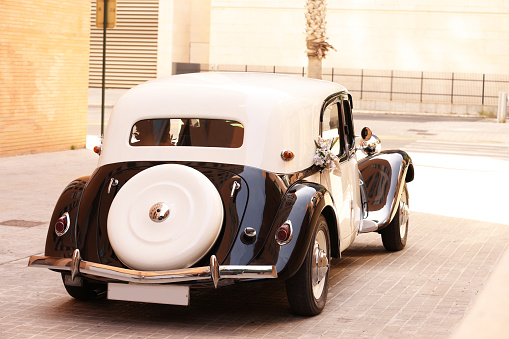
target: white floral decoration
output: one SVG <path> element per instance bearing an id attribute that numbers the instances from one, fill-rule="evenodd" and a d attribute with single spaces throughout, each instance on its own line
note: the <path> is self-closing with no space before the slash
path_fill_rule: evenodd
<path id="1" fill-rule="evenodd" d="M 319 166 L 322 170 L 327 169 L 331 171 L 336 169 L 337 167 L 336 163 L 338 158 L 332 151 L 333 147 L 338 140 L 338 137 L 330 139 L 325 139 L 318 137 L 315 141 L 316 151 L 313 160 L 314 165 Z"/>

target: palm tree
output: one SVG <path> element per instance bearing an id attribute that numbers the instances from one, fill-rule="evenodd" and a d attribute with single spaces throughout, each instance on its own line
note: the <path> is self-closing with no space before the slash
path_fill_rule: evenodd
<path id="1" fill-rule="evenodd" d="M 322 71 L 322 59 L 325 58 L 329 49 L 336 49 L 325 40 L 329 39 L 325 36 L 326 32 L 326 23 L 325 19 L 326 11 L 326 0 L 307 0 L 305 5 L 306 29 L 306 42 L 308 61 L 308 77 L 312 78 L 321 79 Z"/>

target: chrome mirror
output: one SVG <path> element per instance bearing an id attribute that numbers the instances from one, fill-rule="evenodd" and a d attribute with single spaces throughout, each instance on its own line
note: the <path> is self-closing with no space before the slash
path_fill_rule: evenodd
<path id="1" fill-rule="evenodd" d="M 359 149 L 363 151 L 366 155 L 370 156 L 380 152 L 381 150 L 381 140 L 375 135 L 374 135 L 369 127 L 364 127 L 361 132 L 361 136 L 362 140 L 360 144 L 360 148 Z"/>
<path id="2" fill-rule="evenodd" d="M 361 132 L 361 137 L 362 139 L 367 141 L 368 140 L 372 137 L 372 130 L 368 127 L 364 127 Z"/>

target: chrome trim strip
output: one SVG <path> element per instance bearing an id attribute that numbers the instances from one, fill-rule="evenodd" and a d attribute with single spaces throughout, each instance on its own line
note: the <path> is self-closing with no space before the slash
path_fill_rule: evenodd
<path id="1" fill-rule="evenodd" d="M 110 194 L 112 187 L 114 187 L 118 186 L 118 182 L 119 183 L 117 179 L 113 178 L 111 178 L 108 186 L 107 193 Z"/>
<path id="2" fill-rule="evenodd" d="M 220 275 L 219 270 L 219 265 L 217 259 L 215 255 L 212 255 L 210 258 L 210 271 L 212 280 L 213 280 L 214 286 L 216 289 L 219 279 Z"/>
<path id="3" fill-rule="evenodd" d="M 223 278 L 240 279 L 250 279 L 277 278 L 276 266 L 264 265 L 227 265 L 212 267 L 207 266 L 167 271 L 140 271 L 117 267 L 80 260 L 74 260 L 71 258 L 60 258 L 44 256 L 30 256 L 28 267 L 39 267 L 62 271 L 69 271 L 73 272 L 75 270 L 81 274 L 87 274 L 95 276 L 127 282 L 156 284 L 180 282 L 198 280 L 215 280 L 213 272 L 216 271 L 218 274 L 217 279 Z M 79 258 L 79 251 L 75 250 L 73 257 Z"/>
<path id="4" fill-rule="evenodd" d="M 241 185 L 238 181 L 234 181 L 232 185 L 232 187 L 230 197 L 233 198 L 236 192 L 241 186 Z"/>
<path id="5" fill-rule="evenodd" d="M 73 253 L 71 264 L 71 279 L 73 282 L 75 278 L 79 272 L 79 269 L 81 258 L 79 249 L 75 249 L 75 250 Z"/>

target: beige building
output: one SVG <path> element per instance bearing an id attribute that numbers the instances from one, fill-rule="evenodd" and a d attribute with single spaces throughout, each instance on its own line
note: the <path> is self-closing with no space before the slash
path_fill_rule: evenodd
<path id="1" fill-rule="evenodd" d="M 436 0 L 328 0 L 327 31 L 329 42 L 338 50 L 331 52 L 324 61 L 324 79 L 340 82 L 348 88 L 357 100 L 357 110 L 401 112 L 426 112 L 463 115 L 492 114 L 496 108 L 499 91 L 509 91 L 509 0 L 440 1 Z M 304 0 L 247 1 L 243 0 L 211 0 L 210 46 L 209 61 L 213 69 L 221 69 L 221 65 L 250 65 L 274 66 L 275 72 L 305 73 L 306 60 L 304 34 Z M 261 67 L 266 71 L 271 71 L 272 67 Z"/>
<path id="2" fill-rule="evenodd" d="M 106 33 L 107 48 L 106 87 L 115 88 L 129 88 L 144 81 L 158 77 L 177 73 L 177 63 L 188 63 L 209 64 L 211 0 L 117 0 L 117 25 L 115 29 L 108 29 Z M 102 54 L 103 30 L 95 27 L 95 17 L 96 1 L 92 0 L 90 59 L 90 87 L 101 87 L 102 75 Z M 181 65 L 187 70 L 189 66 Z"/>
<path id="3" fill-rule="evenodd" d="M 0 97 L 0 157 L 12 155 L 69 149 L 73 147 L 84 147 L 86 137 L 89 35 L 90 3 L 75 1 L 39 0 L 2 0 L 0 4 Z"/>
<path id="4" fill-rule="evenodd" d="M 406 1 L 386 0 L 329 0 L 327 16 L 329 41 L 335 48 L 324 61 L 324 79 L 343 83 L 360 102 L 358 108 L 368 110 L 429 112 L 464 114 L 476 114 L 496 105 L 498 91 L 509 91 L 509 26 L 505 24 L 509 18 L 509 0 L 476 0 L 464 1 L 410 0 Z M 306 72 L 304 0 L 118 0 L 119 25 L 108 33 L 108 57 L 107 86 L 128 88 L 142 81 L 160 76 L 199 71 L 259 71 L 285 73 L 305 76 Z M 91 66 L 91 86 L 100 86 L 101 31 L 92 27 Z"/>
<path id="5" fill-rule="evenodd" d="M 509 0 L 451 0 L 447 1 L 431 0 L 328 0 L 327 23 L 327 33 L 330 42 L 338 51 L 331 53 L 324 63 L 325 67 L 383 70 L 509 74 L 509 24 Z M 223 0 L 211 0 L 210 62 L 216 64 L 230 64 L 306 66 L 304 37 L 304 0 L 273 0 L 269 1 Z"/>
<path id="6" fill-rule="evenodd" d="M 405 1 L 387 0 L 329 0 L 327 16 L 329 41 L 336 48 L 324 62 L 324 66 L 332 68 L 465 73 L 509 74 L 509 65 L 506 61 L 509 56 L 509 0 L 473 0 L 467 1 L 409 0 Z M 116 29 L 108 31 L 109 37 L 108 46 L 112 67 L 116 67 L 115 62 L 121 64 L 120 55 L 137 54 L 139 60 L 144 58 L 146 67 L 151 64 L 150 77 L 168 75 L 176 73 L 174 63 L 194 63 L 219 65 L 282 66 L 302 67 L 307 65 L 304 38 L 304 0 L 118 0 L 119 23 Z M 92 51 L 101 52 L 102 31 L 92 28 Z"/>

